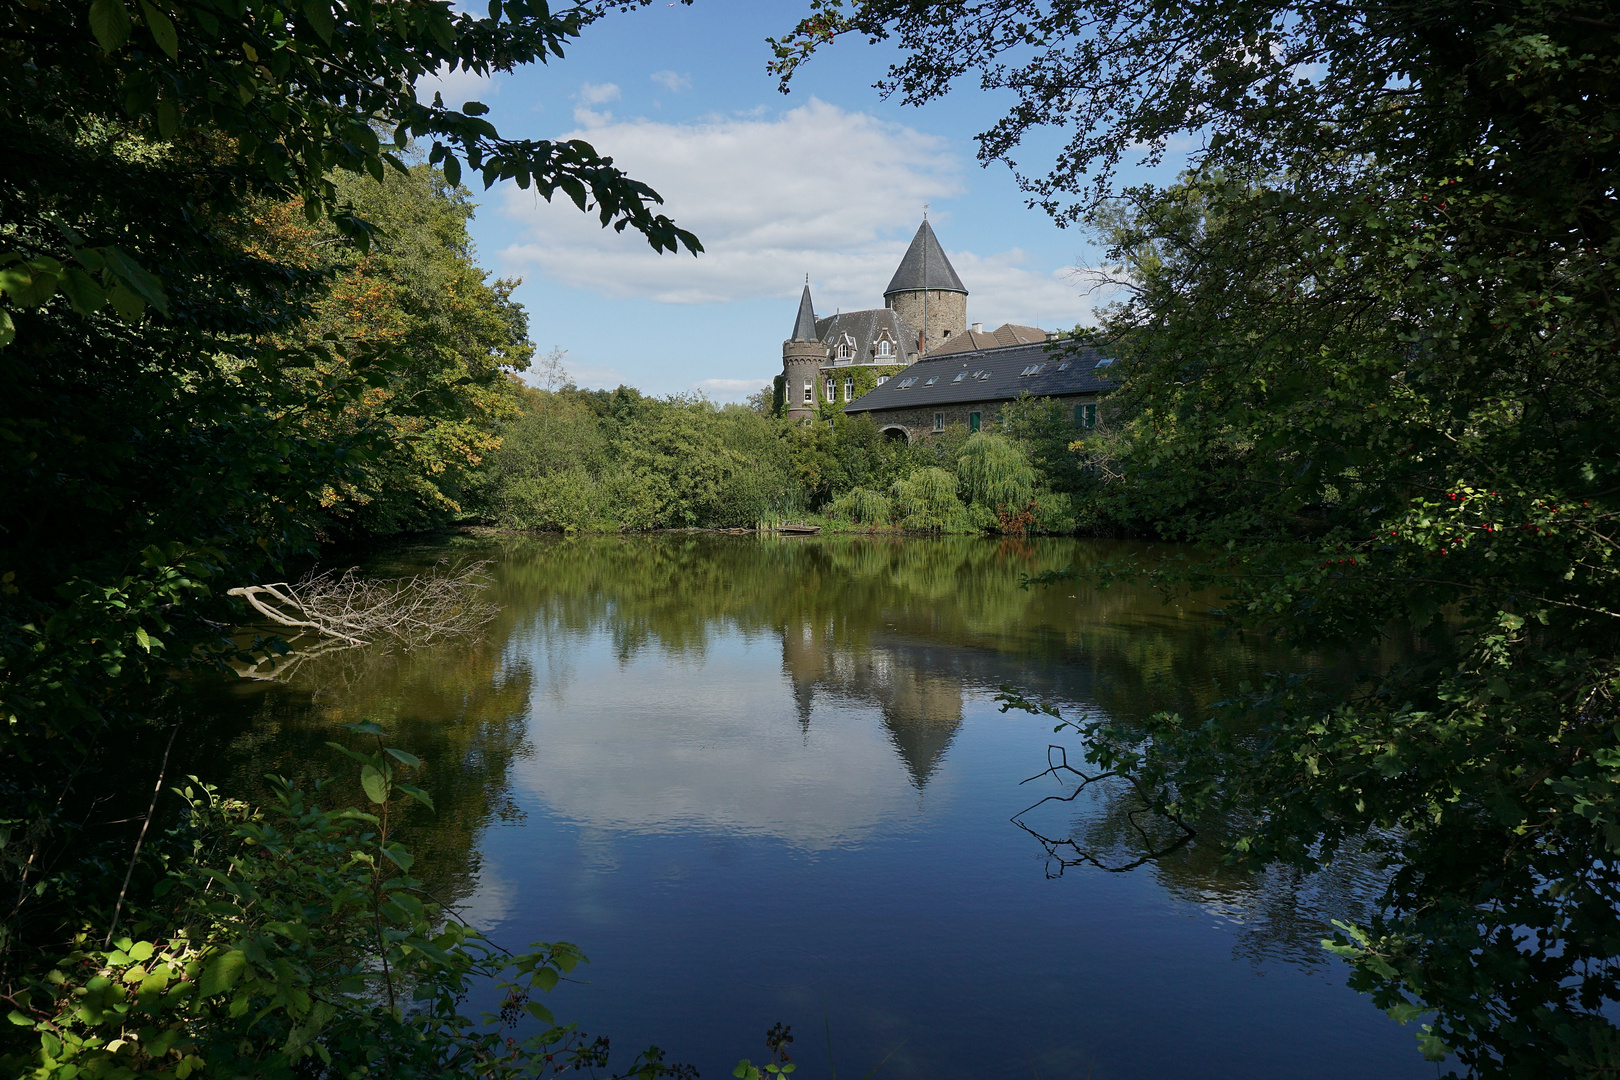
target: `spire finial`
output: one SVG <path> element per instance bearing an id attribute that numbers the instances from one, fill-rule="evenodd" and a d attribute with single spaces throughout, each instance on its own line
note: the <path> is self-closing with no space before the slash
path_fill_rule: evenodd
<path id="1" fill-rule="evenodd" d="M 924 210 L 924 220 L 927 221 L 930 204 L 925 202 L 923 210 Z"/>
<path id="2" fill-rule="evenodd" d="M 806 287 L 808 285 L 809 277 L 808 273 L 806 271 L 805 278 L 805 283 Z"/>

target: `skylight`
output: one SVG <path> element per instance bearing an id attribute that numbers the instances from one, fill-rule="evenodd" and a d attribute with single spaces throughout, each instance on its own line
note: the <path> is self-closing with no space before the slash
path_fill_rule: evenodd
<path id="1" fill-rule="evenodd" d="M 953 378 L 952 383 L 959 382 L 966 378 L 968 373 L 966 371 L 959 373 Z"/>
<path id="2" fill-rule="evenodd" d="M 1039 373 L 1043 368 L 1045 364 L 1033 364 L 1025 367 L 1020 373 L 1020 377 L 1030 376 Z"/>
<path id="3" fill-rule="evenodd" d="M 916 381 L 916 377 L 911 377 L 900 381 L 898 385 L 898 389 L 906 389 L 911 387 Z"/>
<path id="4" fill-rule="evenodd" d="M 1071 361 L 1065 360 L 1060 362 L 1057 366 L 1057 371 L 1066 371 L 1071 365 Z"/>
<path id="5" fill-rule="evenodd" d="M 1095 368 L 1102 368 L 1112 366 L 1115 362 L 1115 358 L 1102 358 L 1097 361 Z"/>
<path id="6" fill-rule="evenodd" d="M 926 386 L 930 386 L 937 382 L 937 376 L 935 376 L 927 379 L 924 384 Z"/>

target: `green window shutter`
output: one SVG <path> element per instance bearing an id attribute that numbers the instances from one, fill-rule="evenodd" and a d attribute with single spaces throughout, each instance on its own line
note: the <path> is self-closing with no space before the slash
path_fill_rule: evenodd
<path id="1" fill-rule="evenodd" d="M 1085 406 L 1085 413 L 1084 426 L 1087 428 L 1093 428 L 1096 424 L 1097 406 L 1094 404 L 1089 404 Z"/>
<path id="2" fill-rule="evenodd" d="M 978 432 L 981 428 L 981 414 L 977 411 L 969 413 L 969 426 L 971 432 Z"/>
<path id="3" fill-rule="evenodd" d="M 1073 421 L 1076 426 L 1083 426 L 1084 422 L 1084 405 L 1075 405 L 1073 411 Z"/>

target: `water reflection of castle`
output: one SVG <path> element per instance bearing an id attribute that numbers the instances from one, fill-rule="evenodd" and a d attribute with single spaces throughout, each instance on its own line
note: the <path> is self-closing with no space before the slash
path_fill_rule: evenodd
<path id="1" fill-rule="evenodd" d="M 964 683 L 956 673 L 929 663 L 937 647 L 866 640 L 859 645 L 837 643 L 832 623 L 817 626 L 807 621 L 797 627 L 787 626 L 782 629 L 784 671 L 791 678 L 800 726 L 807 730 L 816 695 L 838 702 L 879 706 L 885 727 L 913 782 L 919 790 L 933 777 L 963 721 Z"/>

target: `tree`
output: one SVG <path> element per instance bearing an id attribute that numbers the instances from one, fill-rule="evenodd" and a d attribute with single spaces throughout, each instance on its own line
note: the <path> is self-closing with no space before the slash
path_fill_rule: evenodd
<path id="1" fill-rule="evenodd" d="M 276 5 L 258 0 L 16 2 L 0 10 L 0 366 L 0 502 L 12 509 L 0 534 L 0 887 L 0 981 L 8 981 L 107 899 L 97 844 L 70 813 L 84 786 L 108 781 L 103 738 L 148 724 L 174 666 L 221 661 L 239 648 L 226 632 L 246 611 L 224 594 L 313 554 L 347 494 L 350 509 L 402 460 L 392 438 L 410 428 L 412 467 L 476 458 L 502 368 L 524 360 L 523 320 L 503 284 L 487 284 L 455 250 L 466 207 L 456 194 L 464 165 L 488 184 L 508 178 L 549 198 L 559 191 L 615 230 L 635 229 L 658 251 L 701 250 L 697 241 L 656 210 L 660 197 L 583 143 L 504 139 L 478 105 L 417 102 L 415 82 L 441 69 L 486 73 L 556 56 L 607 4 L 561 9 L 511 0 L 477 16 L 439 0 L 407 5 L 373 0 Z M 396 529 L 453 497 L 443 474 L 363 526 Z M 438 249 L 365 220 L 387 200 L 425 214 Z M 440 272 L 481 294 L 458 311 L 439 303 L 429 279 Z M 354 319 L 340 309 L 375 296 L 398 325 Z M 410 170 L 403 153 L 415 140 L 438 171 Z M 321 258 L 331 228 L 353 242 L 334 259 Z M 400 341 L 399 325 L 431 332 L 421 348 Z"/>
<path id="2" fill-rule="evenodd" d="M 1198 717 L 1162 716 L 1139 730 L 1088 724 L 1093 761 L 1133 776 L 1163 813 L 1252 821 L 1228 848 L 1231 857 L 1309 867 L 1370 844 L 1389 872 L 1382 915 L 1331 944 L 1353 964 L 1352 982 L 1402 1020 L 1434 1012 L 1422 1046 L 1488 1076 L 1604 1075 L 1620 1062 L 1620 1037 L 1605 1013 L 1619 997 L 1620 900 L 1615 691 L 1620 688 L 1620 582 L 1615 578 L 1620 448 L 1607 414 L 1615 381 L 1620 210 L 1610 181 L 1620 163 L 1620 27 L 1610 5 L 1564 0 L 1512 4 L 1220 2 L 1200 5 L 1054 4 L 1025 0 L 948 5 L 829 1 L 776 46 L 782 76 L 838 33 L 897 36 L 905 52 L 882 86 L 914 103 L 937 96 L 968 71 L 1018 100 L 980 139 L 982 158 L 1011 160 L 1025 135 L 1046 124 L 1065 127 L 1069 142 L 1049 170 L 1019 172 L 1032 199 L 1061 222 L 1101 226 L 1131 288 L 1105 323 L 1122 359 L 1116 425 L 1081 442 L 1122 519 L 1226 552 L 1180 580 L 1224 588 L 1232 617 L 1312 646 L 1369 647 L 1393 623 L 1418 634 L 1420 650 L 1350 689 L 1286 679 Z M 1155 158 L 1186 134 L 1201 145 L 1182 184 L 1117 192 L 1109 178 L 1133 145 Z"/>

